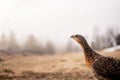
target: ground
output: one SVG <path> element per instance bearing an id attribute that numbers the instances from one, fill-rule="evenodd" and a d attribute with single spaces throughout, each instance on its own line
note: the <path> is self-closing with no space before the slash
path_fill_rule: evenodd
<path id="1" fill-rule="evenodd" d="M 92 74 L 89 71 L 85 64 L 84 55 L 79 53 L 67 53 L 69 54 L 65 54 L 49 55 L 41 55 L 43 56 L 37 55 L 30 55 L 28 56 L 19 54 L 17 55 L 4 55 L 2 53 L 0 57 L 4 60 L 2 60 L 0 62 L 0 80 L 93 80 Z M 110 56 L 108 55 L 115 57 L 120 58 L 120 55 L 117 53 L 120 53 L 120 51 L 115 51 L 117 52 L 106 53 L 107 55 L 105 56 Z M 104 53 L 103 55 L 105 55 Z"/>

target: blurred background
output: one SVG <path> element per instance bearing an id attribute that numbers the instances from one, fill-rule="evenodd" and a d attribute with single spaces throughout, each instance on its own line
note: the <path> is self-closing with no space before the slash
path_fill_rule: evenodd
<path id="1" fill-rule="evenodd" d="M 82 51 L 80 45 L 78 45 L 75 41 L 70 38 L 70 36 L 76 34 L 80 34 L 84 36 L 89 44 L 92 48 L 93 49 L 101 53 L 106 53 L 102 55 L 106 55 L 119 58 L 120 60 L 120 45 L 120 0 L 0 0 L 0 72 L 2 73 L 1 71 L 9 73 L 13 73 L 15 74 L 19 72 L 28 71 L 41 72 L 39 73 L 46 72 L 70 72 L 70 74 L 74 73 L 79 74 L 77 73 L 81 74 L 77 76 L 78 80 L 86 80 L 92 80 L 91 76 L 88 76 L 89 72 L 84 72 L 88 70 L 86 69 L 82 69 L 85 68 L 84 55 L 82 54 L 75 54 L 77 53 L 81 53 Z M 67 80 L 71 80 L 72 78 L 76 80 L 76 76 L 72 75 L 72 77 L 68 76 Z M 4 80 L 10 76 L 6 75 Z M 65 76 L 62 76 L 63 80 L 66 79 Z M 76 53 L 74 54 L 68 54 L 70 53 Z M 27 56 L 29 55 L 35 55 L 33 56 Z M 81 71 L 76 73 L 76 71 L 80 71 L 79 70 Z M 67 73 L 63 75 L 68 75 Z M 28 76 L 26 80 L 28 80 Z M 32 80 L 36 80 L 35 78 Z M 56 74 L 58 77 L 59 75 Z M 41 78 L 38 79 L 42 80 Z M 47 77 L 46 80 L 48 80 Z M 43 56 L 40 55 L 45 55 Z"/>
<path id="2" fill-rule="evenodd" d="M 0 50 L 4 52 L 4 51 L 8 53 L 21 52 L 27 52 L 41 54 L 50 54 L 58 52 L 69 52 L 80 51 L 79 46 L 74 43 L 70 40 L 70 36 L 74 34 L 80 34 L 84 35 L 91 46 L 95 49 L 100 50 L 106 48 L 115 46 L 120 44 L 120 40 L 119 42 L 120 36 L 119 28 L 120 24 L 120 5 L 119 7 L 120 1 L 118 0 L 91 0 L 93 1 L 85 0 L 62 0 L 58 1 L 54 0 L 5 0 L 0 2 Z"/>

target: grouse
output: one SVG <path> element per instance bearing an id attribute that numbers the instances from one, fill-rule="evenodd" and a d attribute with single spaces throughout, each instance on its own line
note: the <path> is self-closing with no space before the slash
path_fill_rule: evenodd
<path id="1" fill-rule="evenodd" d="M 99 80 L 120 80 L 120 60 L 110 57 L 106 57 L 102 55 L 98 54 L 98 53 L 91 49 L 86 40 L 82 35 L 76 34 L 78 35 L 72 35 L 71 38 L 72 38 L 80 44 L 84 52 L 86 63 L 87 66 L 93 74 L 94 76 L 95 77 Z"/>

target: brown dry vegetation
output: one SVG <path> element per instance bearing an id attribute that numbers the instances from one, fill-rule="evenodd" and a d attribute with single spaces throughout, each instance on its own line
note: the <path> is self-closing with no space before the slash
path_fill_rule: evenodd
<path id="1" fill-rule="evenodd" d="M 0 80 L 93 80 L 93 78 L 91 74 L 87 68 L 86 68 L 83 54 L 73 53 L 75 54 L 66 54 L 48 55 L 43 56 L 33 55 L 28 56 L 20 55 L 8 55 L 10 56 L 5 55 L 1 55 L 1 56 L 3 59 L 4 60 L 0 62 Z M 103 55 L 107 56 L 111 56 L 115 57 L 120 58 L 120 51 L 114 51 L 116 52 L 106 53 L 106 54 L 102 52 Z"/>

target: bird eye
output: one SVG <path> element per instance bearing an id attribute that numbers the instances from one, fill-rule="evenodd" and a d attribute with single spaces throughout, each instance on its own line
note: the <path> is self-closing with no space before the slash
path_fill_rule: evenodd
<path id="1" fill-rule="evenodd" d="M 78 37 L 78 35 L 75 35 L 75 37 Z"/>

